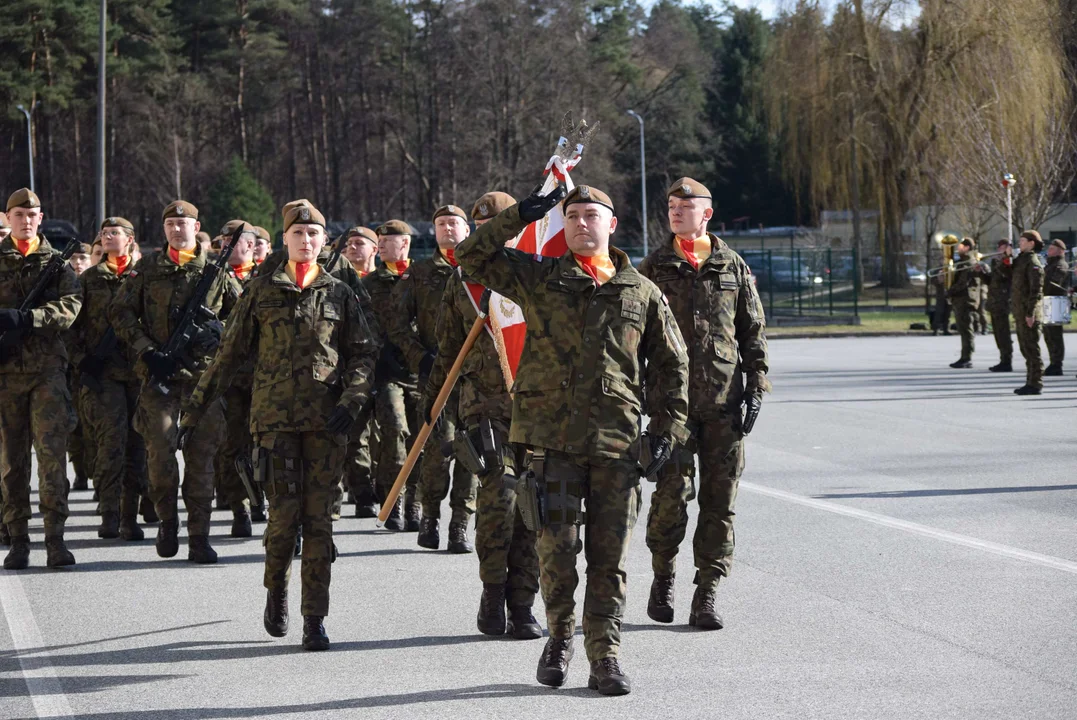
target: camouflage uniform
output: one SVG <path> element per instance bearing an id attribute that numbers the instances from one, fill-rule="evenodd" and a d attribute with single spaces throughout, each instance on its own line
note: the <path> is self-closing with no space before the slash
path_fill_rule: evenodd
<path id="1" fill-rule="evenodd" d="M 981 295 L 981 275 L 975 268 L 967 267 L 955 271 L 953 282 L 947 292 L 947 297 L 952 300 L 955 318 L 961 338 L 961 360 L 970 360 L 975 349 L 973 318 L 973 314 L 979 311 Z M 967 259 L 966 255 L 960 259 Z"/>
<path id="2" fill-rule="evenodd" d="M 503 482 L 503 478 L 484 477 L 477 490 L 475 537 L 480 579 L 485 584 L 500 584 L 506 587 L 506 599 L 508 607 L 532 607 L 538 587 L 538 560 L 536 552 L 536 534 L 526 528 L 516 505 L 516 492 Z M 484 330 L 466 357 L 458 380 L 459 418 L 465 429 L 471 430 L 484 418 L 490 421 L 502 447 L 509 448 L 508 437 L 512 414 L 512 400 L 507 390 L 498 352 L 491 334 Z M 471 280 L 457 271 L 446 282 L 443 302 L 437 325 L 437 343 L 439 351 L 426 388 L 427 399 L 436 397 L 477 316 L 465 284 Z M 523 468 L 510 449 L 506 454 L 505 476 L 516 478 Z"/>
<path id="3" fill-rule="evenodd" d="M 79 389 L 80 400 L 85 411 L 87 439 L 97 450 L 93 474 L 102 513 L 119 513 L 127 523 L 136 522 L 139 500 L 147 485 L 146 450 L 142 437 L 134 430 L 133 423 L 139 392 L 139 382 L 133 370 L 135 358 L 124 344 L 117 339 L 110 353 L 102 359 L 106 363 L 104 371 L 96 378 L 84 378 Z M 88 269 L 80 278 L 84 297 L 84 307 L 72 329 L 72 363 L 76 366 L 95 352 L 110 328 L 108 310 L 110 304 L 134 269 L 132 264 L 119 276 L 104 262 Z"/>
<path id="4" fill-rule="evenodd" d="M 986 308 L 990 314 L 993 333 L 1000 355 L 1001 364 L 1009 366 L 1012 362 L 1013 347 L 1010 324 L 1010 290 L 1013 272 L 1013 259 L 1008 257 L 996 257 L 991 260 Z"/>
<path id="5" fill-rule="evenodd" d="M 109 319 L 117 335 L 138 358 L 166 344 L 174 328 L 173 314 L 184 307 L 208 262 L 201 245 L 196 243 L 195 256 L 183 266 L 176 264 L 165 250 L 142 257 L 109 307 Z M 136 362 L 135 369 L 142 382 L 134 426 L 146 443 L 150 496 L 163 527 L 178 520 L 177 493 L 181 485 L 176 453 L 178 448 L 178 420 L 182 400 L 192 392 L 203 369 L 208 365 L 212 349 L 190 347 L 193 370 L 181 367 L 169 383 L 169 394 L 163 394 L 152 385 L 144 361 Z M 219 402 L 204 417 L 191 435 L 183 451 L 184 471 L 182 494 L 188 517 L 188 536 L 209 536 L 213 493 L 213 464 L 223 427 L 223 416 Z M 226 276 L 220 274 L 205 301 L 205 306 L 219 317 L 226 314 L 236 299 L 235 290 Z"/>
<path id="6" fill-rule="evenodd" d="M 651 401 L 650 432 L 676 440 L 686 440 L 688 359 L 675 320 L 659 290 L 633 268 L 623 251 L 609 249 L 618 273 L 598 288 L 569 252 L 560 258 L 545 258 L 502 247 L 526 227 L 515 205 L 482 226 L 457 247 L 455 255 L 462 268 L 477 281 L 520 304 L 529 327 L 514 386 L 510 441 L 532 447 L 552 500 L 549 523 L 539 534 L 540 581 L 551 638 L 571 639 L 575 628 L 576 557 L 580 547 L 578 500 L 585 502 L 587 531 L 584 546 L 588 572 L 583 623 L 587 658 L 592 662 L 618 655 L 625 602 L 627 546 L 641 503 L 639 476 L 641 401 L 645 380 Z"/>
<path id="7" fill-rule="evenodd" d="M 1041 356 L 1040 339 L 1042 320 L 1042 304 L 1044 269 L 1042 261 L 1036 252 L 1021 252 L 1014 261 L 1013 266 L 1011 293 L 1012 306 L 1019 348 L 1026 362 L 1026 386 L 1042 389 L 1044 369 Z M 1030 329 L 1026 323 L 1026 317 L 1032 317 L 1035 321 Z"/>
<path id="8" fill-rule="evenodd" d="M 407 361 L 399 347 L 392 343 L 386 332 L 381 332 L 382 345 L 375 369 L 375 386 L 374 415 L 379 431 L 378 451 L 374 461 L 376 467 L 375 484 L 379 500 L 386 496 L 405 462 L 410 446 L 408 439 L 416 436 L 420 426 L 417 375 L 409 370 Z M 400 311 L 393 301 L 393 290 L 402 278 L 393 274 L 383 265 L 362 279 L 377 317 L 389 318 Z M 406 503 L 415 503 L 420 466 L 416 464 L 407 481 Z"/>
<path id="9" fill-rule="evenodd" d="M 422 361 L 427 354 L 438 354 L 440 349 L 436 329 L 446 282 L 453 274 L 453 267 L 439 251 L 430 258 L 412 263 L 393 289 L 392 299 L 395 310 L 389 317 L 388 330 L 390 341 L 401 350 L 410 370 L 418 376 Z M 477 479 L 460 461 L 453 464 L 451 495 L 449 488 L 449 467 L 451 457 L 442 452 L 442 447 L 453 440 L 460 419 L 457 412 L 459 403 L 458 392 L 450 397 L 424 448 L 420 472 L 418 495 L 424 517 L 439 519 L 442 500 L 449 494 L 452 523 L 466 524 L 475 510 Z M 450 365 L 455 356 L 447 358 Z"/>
<path id="10" fill-rule="evenodd" d="M 215 486 L 233 513 L 245 513 L 251 502 L 237 472 L 236 460 L 250 458 L 253 447 L 253 440 L 248 427 L 251 403 L 253 360 L 250 360 L 237 371 L 223 397 L 222 408 L 224 423 L 224 434 L 214 460 L 215 476 Z M 238 297 L 253 278 L 250 274 L 243 281 L 237 277 L 233 268 L 229 266 L 225 271 Z"/>
<path id="11" fill-rule="evenodd" d="M 690 360 L 689 386 L 691 442 L 674 451 L 673 459 L 659 471 L 648 520 L 647 544 L 652 553 L 652 567 L 656 576 L 674 576 L 678 549 L 686 533 L 689 501 L 696 497 L 694 454 L 700 457 L 699 517 L 693 543 L 697 585 L 713 588 L 731 569 L 734 546 L 734 504 L 744 463 L 743 436 L 741 432 L 741 405 L 746 394 L 761 394 L 769 389 L 764 313 L 746 262 L 717 236 L 708 233 L 712 247 L 711 255 L 697 269 L 676 254 L 671 241 L 655 249 L 642 263 L 639 272 L 653 281 L 667 298 L 686 343 Z"/>
<path id="12" fill-rule="evenodd" d="M 12 537 L 25 536 L 31 515 L 30 494 L 31 445 L 38 463 L 39 509 L 43 516 L 46 537 L 62 536 L 68 512 L 68 485 L 65 456 L 68 437 L 76 422 L 66 377 L 69 358 L 60 334 L 72 327 L 82 305 L 82 294 L 76 275 L 69 265 L 65 265 L 37 307 L 31 311 L 33 326 L 0 366 L 0 484 L 3 500 L 3 521 Z M 55 251 L 43 236 L 39 236 L 39 247 L 24 258 L 10 236 L 0 243 L 0 308 L 17 308 Z"/>
<path id="13" fill-rule="evenodd" d="M 376 347 L 353 291 L 323 271 L 302 291 L 281 266 L 272 274 L 259 277 L 248 285 L 230 318 L 218 354 L 202 377 L 186 408 L 192 424 L 226 391 L 234 375 L 255 351 L 249 427 L 258 449 L 258 468 L 269 502 L 269 518 L 264 540 L 266 549 L 264 586 L 271 591 L 287 588 L 297 533 L 302 527 L 302 615 L 322 617 L 328 615 L 332 533 L 331 511 L 344 460 L 346 437 L 325 432 L 325 420 L 339 404 L 347 407 L 355 418 L 369 393 Z"/>
<path id="14" fill-rule="evenodd" d="M 1070 288 L 1070 272 L 1068 264 L 1064 258 L 1060 257 L 1048 257 L 1044 271 L 1044 296 L 1067 296 Z M 1064 326 L 1060 324 L 1043 326 L 1043 337 L 1048 349 L 1050 366 L 1057 367 L 1061 372 L 1065 352 L 1063 334 Z"/>

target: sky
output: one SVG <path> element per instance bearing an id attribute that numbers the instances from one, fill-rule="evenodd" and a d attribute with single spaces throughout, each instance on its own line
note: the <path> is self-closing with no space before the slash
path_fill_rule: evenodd
<path id="1" fill-rule="evenodd" d="M 778 0 L 731 0 L 732 4 L 744 8 L 757 8 L 761 13 L 765 19 L 773 19 L 776 15 L 778 4 Z"/>

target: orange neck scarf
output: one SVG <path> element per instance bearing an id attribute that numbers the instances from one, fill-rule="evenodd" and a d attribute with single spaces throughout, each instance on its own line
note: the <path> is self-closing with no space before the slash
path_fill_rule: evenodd
<path id="1" fill-rule="evenodd" d="M 709 236 L 705 235 L 693 240 L 685 240 L 676 235 L 673 242 L 675 253 L 681 258 L 685 260 L 692 265 L 693 269 L 698 270 L 700 265 L 708 259 L 712 251 L 712 245 Z"/>
<path id="2" fill-rule="evenodd" d="M 249 275 L 255 266 L 255 262 L 251 261 L 238 266 L 231 266 L 236 277 L 241 280 L 245 280 Z"/>
<path id="3" fill-rule="evenodd" d="M 321 267 L 315 262 L 306 262 L 300 263 L 293 261 L 288 261 L 287 270 L 289 276 L 301 290 L 306 288 L 318 277 Z"/>
<path id="4" fill-rule="evenodd" d="M 616 268 L 608 254 L 593 256 L 583 256 L 573 253 L 578 266 L 591 277 L 595 281 L 596 285 L 600 286 L 606 282 L 616 274 Z"/>
<path id="5" fill-rule="evenodd" d="M 410 258 L 403 261 L 388 262 L 384 263 L 388 271 L 392 274 L 398 276 L 403 274 L 407 270 L 410 265 Z"/>
<path id="6" fill-rule="evenodd" d="M 455 248 L 448 248 L 446 249 L 441 249 L 440 252 L 450 264 L 453 268 L 458 267 L 458 263 L 455 259 Z"/>
<path id="7" fill-rule="evenodd" d="M 105 261 L 108 268 L 117 276 L 122 275 L 129 266 L 130 258 L 128 255 L 123 255 L 113 258 L 112 256 L 108 256 Z"/>
<path id="8" fill-rule="evenodd" d="M 39 247 L 40 243 L 39 238 L 35 236 L 32 240 L 25 241 L 14 238 L 13 239 L 18 250 L 24 257 L 36 251 Z"/>
<path id="9" fill-rule="evenodd" d="M 196 257 L 196 250 L 192 248 L 191 250 L 177 250 L 169 246 L 168 255 L 173 262 L 181 267 Z"/>

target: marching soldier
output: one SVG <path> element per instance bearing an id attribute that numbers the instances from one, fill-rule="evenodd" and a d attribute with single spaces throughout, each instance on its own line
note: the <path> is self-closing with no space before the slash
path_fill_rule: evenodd
<path id="1" fill-rule="evenodd" d="M 1054 239 L 1047 249 L 1047 260 L 1044 272 L 1043 296 L 1069 296 L 1071 286 L 1069 266 L 1065 259 L 1066 245 L 1061 239 Z M 1064 344 L 1064 328 L 1062 324 L 1043 325 L 1043 334 L 1049 355 L 1049 364 L 1044 372 L 1044 376 L 1063 376 Z"/>
<path id="2" fill-rule="evenodd" d="M 75 564 L 75 559 L 64 543 L 64 527 L 68 514 L 68 483 L 65 470 L 65 455 L 68 436 L 76 422 L 65 377 L 69 359 L 60 335 L 72 326 L 83 303 L 77 276 L 69 266 L 63 266 L 36 307 L 28 311 L 17 309 L 56 252 L 38 231 L 44 215 L 37 194 L 24 188 L 10 195 L 6 208 L 12 234 L 0 242 L 0 330 L 4 341 L 0 346 L 0 485 L 3 502 L 3 523 L 11 537 L 11 547 L 4 560 L 4 569 L 17 570 L 28 568 L 30 551 L 28 525 L 31 515 L 30 494 L 31 446 L 38 462 L 39 506 L 43 516 L 47 566 L 53 568 Z"/>
<path id="3" fill-rule="evenodd" d="M 378 243 L 377 235 L 367 227 L 357 226 L 349 229 L 343 253 L 361 279 L 365 277 L 376 269 L 375 259 L 377 255 Z"/>
<path id="4" fill-rule="evenodd" d="M 686 343 L 691 363 L 689 377 L 689 423 L 692 439 L 674 452 L 672 460 L 657 475 L 647 527 L 647 544 L 652 554 L 653 581 L 648 604 L 648 617 L 668 624 L 674 620 L 674 589 L 677 551 L 686 534 L 689 501 L 698 496 L 699 516 L 693 543 L 696 587 L 687 624 L 705 629 L 720 629 L 724 623 L 714 607 L 719 580 L 730 574 L 734 549 L 734 504 L 744 463 L 744 438 L 753 428 L 764 393 L 770 390 L 764 313 L 748 267 L 740 256 L 706 228 L 714 213 L 710 190 L 691 178 L 681 178 L 666 191 L 671 240 L 655 249 L 641 264 L 640 273 L 654 282 L 667 298 Z M 699 457 L 699 488 L 696 492 L 695 455 Z"/>
<path id="5" fill-rule="evenodd" d="M 77 276 L 81 276 L 92 264 L 92 248 L 90 244 L 84 243 L 79 243 L 78 249 L 73 253 L 68 261 Z"/>
<path id="6" fill-rule="evenodd" d="M 417 436 L 419 423 L 417 377 L 409 368 L 404 355 L 383 330 L 381 351 L 375 370 L 376 389 L 374 411 L 380 439 L 375 465 L 376 469 L 375 486 L 380 497 L 385 498 L 405 462 L 408 451 L 408 438 Z M 389 319 L 401 311 L 394 303 L 393 290 L 410 268 L 410 244 L 413 231 L 408 224 L 400 220 L 391 220 L 377 228 L 379 254 L 383 263 L 377 270 L 363 278 L 362 282 L 369 294 L 374 309 L 378 318 Z M 418 531 L 420 522 L 420 509 L 416 497 L 418 470 L 417 466 L 408 478 L 407 488 L 388 517 L 385 527 L 391 530 Z"/>
<path id="7" fill-rule="evenodd" d="M 946 296 L 952 300 L 955 318 L 961 338 L 961 355 L 958 360 L 950 364 L 950 368 L 961 369 L 972 368 L 971 358 L 975 348 L 973 314 L 979 311 L 981 275 L 975 268 L 968 264 L 975 247 L 975 241 L 970 238 L 963 238 L 957 247 L 957 262 L 967 263 L 963 267 L 955 271 L 953 280 Z"/>
<path id="8" fill-rule="evenodd" d="M 129 248 L 134 236 L 133 223 L 121 217 L 110 217 L 103 221 L 100 234 L 105 260 L 88 270 L 81 278 L 85 306 L 73 326 L 72 360 L 80 377 L 79 397 L 86 419 L 86 440 L 97 450 L 94 465 L 95 485 L 99 495 L 102 519 L 97 535 L 102 538 L 122 538 L 129 541 L 144 539 L 144 533 L 137 521 L 139 502 L 146 483 L 146 451 L 142 437 L 134 430 L 133 423 L 139 392 L 139 382 L 134 372 L 129 349 L 114 334 L 108 320 L 108 308 L 124 280 L 130 276 L 134 268 L 129 255 Z"/>
<path id="9" fill-rule="evenodd" d="M 254 228 L 256 236 L 253 249 L 252 258 L 256 265 L 260 265 L 270 253 L 272 243 L 270 233 L 264 228 L 256 225 Z"/>
<path id="10" fill-rule="evenodd" d="M 1012 306 L 1019 348 L 1026 362 L 1026 385 L 1014 390 L 1017 395 L 1041 395 L 1043 384 L 1043 368 L 1040 346 L 1040 330 L 1042 323 L 1042 304 L 1044 271 L 1043 264 L 1038 254 L 1043 248 L 1042 238 L 1036 230 L 1023 232 L 1019 239 L 1020 254 L 1014 262 L 1011 289 Z"/>
<path id="11" fill-rule="evenodd" d="M 289 204 L 284 214 L 284 236 L 289 258 L 270 275 L 262 275 L 248 285 L 231 317 L 218 354 L 201 379 L 186 408 L 182 433 L 195 432 L 200 418 L 221 396 L 254 349 L 253 393 L 249 425 L 258 450 L 256 471 L 269 499 L 269 521 L 265 535 L 266 559 L 264 583 L 268 593 L 263 625 L 271 636 L 283 637 L 289 628 L 287 590 L 296 537 L 302 527 L 302 581 L 303 647 L 307 650 L 327 650 L 330 644 L 322 622 L 329 609 L 330 566 L 333 558 L 331 509 L 333 493 L 341 474 L 349 430 L 370 392 L 376 346 L 353 291 L 321 268 L 316 260 L 325 241 L 324 216 L 310 204 Z"/>
<path id="12" fill-rule="evenodd" d="M 78 391 L 79 387 L 78 372 L 74 358 L 68 372 L 68 385 L 77 421 L 75 429 L 69 434 L 67 451 L 75 476 L 70 489 L 79 491 L 88 489 L 88 479 L 92 474 L 92 461 L 95 454 L 95 449 L 92 443 L 87 441 L 86 421 L 85 412 Z M 92 264 L 92 246 L 85 243 L 79 243 L 78 249 L 72 254 L 68 261 L 71 267 L 80 278 Z M 72 342 L 70 330 L 61 337 L 67 346 Z M 95 482 L 95 491 L 99 490 Z"/>
<path id="13" fill-rule="evenodd" d="M 991 324 L 996 344 L 1000 354 L 1000 362 L 988 369 L 992 372 L 1011 372 L 1013 347 L 1010 324 L 1010 295 L 1013 270 L 1012 245 L 1008 239 L 1003 239 L 998 242 L 998 251 L 1003 254 L 991 259 L 986 306 L 991 318 Z"/>
<path id="14" fill-rule="evenodd" d="M 150 494 L 160 523 L 156 540 L 156 554 L 165 559 L 178 554 L 178 497 L 180 477 L 176 456 L 179 437 L 179 416 L 182 399 L 190 394 L 215 350 L 220 338 L 199 334 L 185 351 L 189 358 L 189 364 L 160 352 L 175 330 L 176 312 L 184 308 L 209 262 L 204 247 L 195 240 L 200 227 L 197 207 L 180 199 L 166 206 L 162 216 L 167 247 L 140 260 L 109 307 L 109 319 L 117 335 L 139 359 L 134 368 L 142 382 L 134 426 L 146 443 Z M 182 450 L 185 468 L 181 491 L 188 515 L 188 561 L 204 564 L 215 563 L 218 556 L 209 543 L 210 522 L 213 496 L 213 462 L 220 439 L 223 417 L 219 403 L 209 410 Z M 226 276 L 219 274 L 203 304 L 218 317 L 226 314 L 236 299 L 235 290 Z"/>
<path id="15" fill-rule="evenodd" d="M 455 461 L 476 463 L 471 469 L 479 476 L 475 521 L 475 543 L 479 559 L 479 574 L 483 587 L 477 618 L 478 631 L 490 635 L 509 635 L 517 639 L 538 639 L 543 632 L 532 611 L 539 580 L 535 532 L 527 528 L 517 506 L 516 485 L 526 466 L 515 447 L 508 442 L 512 402 L 509 396 L 499 354 L 491 334 L 482 332 L 465 359 L 458 386 L 460 424 L 454 442 L 469 444 L 470 452 L 457 452 Z M 439 349 L 426 389 L 425 408 L 431 408 L 476 318 L 477 312 L 468 294 L 471 280 L 458 269 L 447 281 L 437 327 L 437 345 Z M 483 195 L 474 205 L 471 215 L 477 227 L 496 217 L 501 211 L 517 203 L 507 193 L 493 192 Z"/>
<path id="16" fill-rule="evenodd" d="M 631 684 L 618 663 L 622 619 L 625 605 L 627 548 L 640 503 L 640 450 L 647 440 L 654 459 L 645 471 L 652 474 L 669 456 L 675 443 L 686 439 L 688 358 L 675 320 L 659 289 L 635 270 L 624 253 L 608 245 L 617 224 L 611 200 L 602 191 L 581 184 L 564 198 L 565 234 L 569 249 L 561 258 L 544 258 L 505 248 L 503 244 L 549 211 L 564 194 L 563 186 L 545 197 L 534 194 L 500 214 L 457 247 L 456 258 L 469 277 L 519 303 L 528 322 L 528 336 L 513 388 L 513 409 L 509 440 L 531 448 L 534 453 L 528 481 L 517 485 L 528 497 L 518 501 L 534 508 L 532 482 L 544 494 L 537 547 L 549 635 L 536 672 L 540 684 L 562 686 L 572 657 L 580 528 L 586 512 L 585 550 L 587 573 L 583 626 L 586 654 L 591 664 L 588 686 L 610 696 L 629 693 Z M 640 438 L 641 395 L 646 385 L 650 416 L 648 438 Z"/>
<path id="17" fill-rule="evenodd" d="M 454 256 L 456 246 L 471 233 L 466 213 L 454 204 L 436 209 L 433 219 L 438 250 L 431 258 L 413 263 L 393 290 L 393 303 L 396 310 L 389 318 L 388 326 L 390 341 L 400 348 L 411 371 L 419 376 L 419 388 L 425 386 L 438 353 L 436 326 L 446 283 L 457 265 Z M 451 515 L 447 550 L 452 553 L 471 553 L 474 548 L 467 536 L 468 521 L 475 510 L 477 480 L 473 472 L 458 461 L 453 465 L 451 494 L 449 465 L 451 457 L 442 452 L 443 445 L 451 444 L 459 422 L 457 414 L 460 393 L 453 391 L 424 448 L 421 463 L 418 495 L 422 506 L 422 514 L 417 541 L 419 546 L 437 550 L 440 544 L 439 521 L 442 501 L 449 495 Z"/>
<path id="18" fill-rule="evenodd" d="M 103 260 L 105 255 L 100 235 L 98 235 L 91 245 L 91 264 L 95 266 Z M 133 262 L 130 264 L 133 266 Z"/>

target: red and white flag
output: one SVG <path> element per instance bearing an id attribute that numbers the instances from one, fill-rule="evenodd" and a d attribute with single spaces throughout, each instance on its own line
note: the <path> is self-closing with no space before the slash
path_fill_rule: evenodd
<path id="1" fill-rule="evenodd" d="M 526 322 L 521 309 L 516 303 L 493 291 L 490 300 L 490 310 L 486 326 L 497 347 L 507 389 L 512 386 L 522 353 L 526 336 Z M 548 257 L 561 257 L 567 250 L 564 225 L 563 205 L 558 204 L 542 219 L 527 226 L 519 236 L 506 243 L 506 247 L 514 248 L 526 253 Z M 578 164 L 583 146 L 578 146 L 568 161 L 558 154 L 551 158 L 545 169 L 546 178 L 540 194 L 546 195 L 563 182 L 570 192 L 574 186 L 568 172 Z M 476 283 L 467 282 L 469 297 L 477 312 L 484 287 Z"/>

